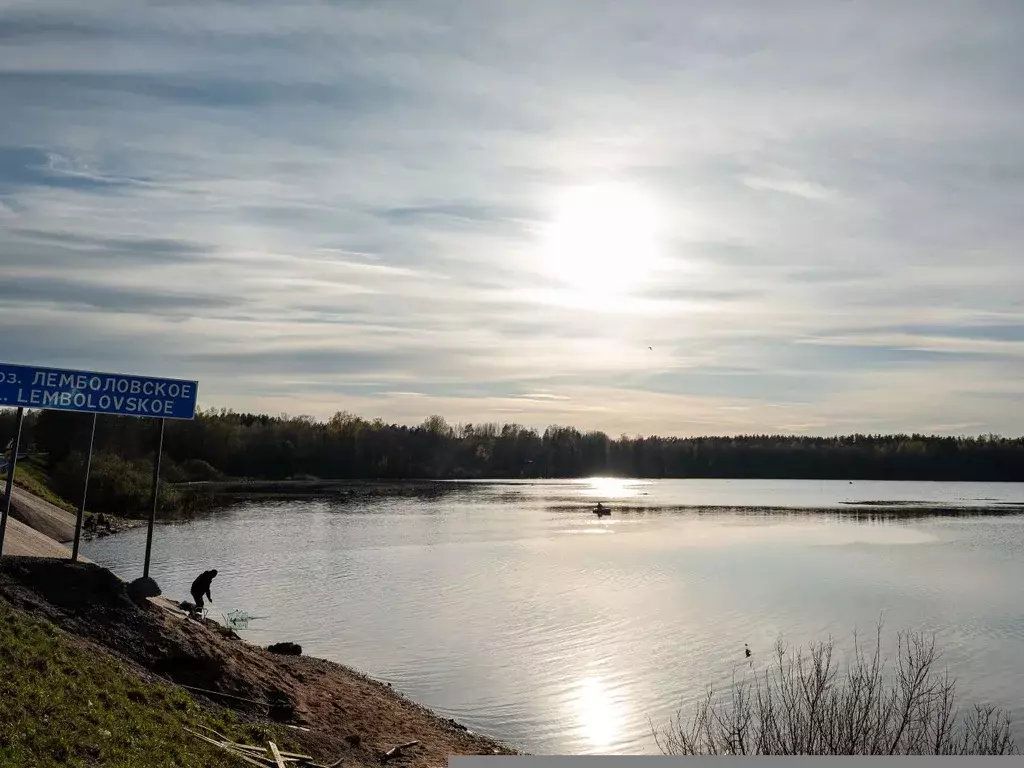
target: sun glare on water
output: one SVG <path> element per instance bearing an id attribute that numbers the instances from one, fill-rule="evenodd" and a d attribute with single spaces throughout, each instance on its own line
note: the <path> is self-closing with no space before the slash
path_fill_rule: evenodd
<path id="1" fill-rule="evenodd" d="M 547 272 L 578 298 L 595 300 L 606 299 L 627 294 L 646 278 L 659 258 L 661 218 L 655 201 L 641 190 L 626 185 L 609 183 L 574 187 L 563 190 L 556 198 L 551 219 L 544 229 L 542 239 L 542 259 Z"/>
<path id="2" fill-rule="evenodd" d="M 581 681 L 577 696 L 577 714 L 581 735 L 592 748 L 599 750 L 611 747 L 620 736 L 620 729 L 624 714 L 621 704 L 615 700 L 601 680 L 596 677 L 589 677 Z"/>
<path id="3" fill-rule="evenodd" d="M 634 496 L 638 493 L 637 487 L 643 483 L 614 477 L 592 477 L 580 482 L 582 495 L 599 499 L 622 499 Z"/>

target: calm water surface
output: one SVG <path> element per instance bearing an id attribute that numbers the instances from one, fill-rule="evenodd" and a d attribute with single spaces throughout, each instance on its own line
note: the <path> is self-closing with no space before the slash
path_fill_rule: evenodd
<path id="1" fill-rule="evenodd" d="M 211 615 L 239 609 L 262 618 L 243 634 L 252 642 L 297 641 L 307 653 L 335 660 L 372 674 L 445 715 L 534 753 L 654 753 L 649 720 L 662 724 L 678 706 L 698 700 L 708 683 L 726 684 L 733 674 L 752 674 L 742 650 L 748 642 L 756 665 L 765 662 L 778 636 L 799 644 L 833 635 L 845 644 L 853 628 L 871 631 L 881 615 L 889 628 L 935 630 L 964 700 L 983 700 L 1011 707 L 1018 741 L 1024 743 L 1024 515 L 979 515 L 971 506 L 1024 503 L 1024 486 L 1009 484 L 874 483 L 790 481 L 678 481 L 630 482 L 597 480 L 572 482 L 461 484 L 442 498 L 385 500 L 346 505 L 314 501 L 251 503 L 231 507 L 196 522 L 156 528 L 152 572 L 167 596 L 186 598 L 191 580 L 203 569 L 218 567 Z M 141 575 L 146 530 L 85 543 L 82 553 L 129 578 Z M 964 511 L 959 515 L 923 514 L 909 501 Z M 618 511 L 600 521 L 587 511 L 598 498 Z M 856 502 L 904 502 L 868 515 Z"/>

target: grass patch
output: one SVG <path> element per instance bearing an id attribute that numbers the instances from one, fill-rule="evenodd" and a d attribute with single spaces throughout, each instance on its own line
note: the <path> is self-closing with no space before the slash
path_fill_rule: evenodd
<path id="1" fill-rule="evenodd" d="M 201 725 L 216 729 L 234 740 L 263 745 L 272 739 L 284 750 L 296 749 L 290 736 L 270 726 L 241 723 L 232 713 L 203 708 L 186 693 L 168 684 L 147 681 L 113 656 L 82 647 L 50 623 L 31 618 L 0 600 L 0 765 L 122 766 L 127 767 L 173 766 L 177 768 L 247 765 L 227 753 L 200 740 L 183 730 Z"/>
<path id="2" fill-rule="evenodd" d="M 20 488 L 72 514 L 77 514 L 77 506 L 67 501 L 56 493 L 53 489 L 56 485 L 53 478 L 38 459 L 32 458 L 27 458 L 19 461 L 15 472 L 15 484 Z M 104 516 L 109 519 L 112 524 L 120 524 L 129 519 L 108 514 Z M 96 513 L 88 508 L 85 513 L 86 521 Z M 0 472 L 0 482 L 6 482 L 6 472 Z"/>
<path id="3" fill-rule="evenodd" d="M 16 485 L 54 505 L 71 512 L 76 512 L 77 508 L 52 491 L 50 478 L 45 469 L 28 457 L 19 461 L 15 471 L 14 481 Z M 6 471 L 0 474 L 6 482 Z"/>

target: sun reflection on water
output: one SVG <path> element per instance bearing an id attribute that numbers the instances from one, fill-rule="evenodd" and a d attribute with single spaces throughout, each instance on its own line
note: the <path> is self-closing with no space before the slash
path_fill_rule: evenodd
<path id="1" fill-rule="evenodd" d="M 615 700 L 601 679 L 596 677 L 587 677 L 581 681 L 575 701 L 580 731 L 584 739 L 597 750 L 607 749 L 613 746 L 621 737 L 620 726 L 624 713 L 620 703 Z"/>
<path id="2" fill-rule="evenodd" d="M 639 494 L 638 489 L 642 482 L 613 477 L 594 477 L 585 480 L 582 492 L 585 496 L 603 499 L 621 499 L 633 497 Z"/>

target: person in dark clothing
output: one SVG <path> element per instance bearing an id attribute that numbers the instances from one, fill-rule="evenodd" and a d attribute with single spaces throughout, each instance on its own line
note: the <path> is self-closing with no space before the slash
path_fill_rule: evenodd
<path id="1" fill-rule="evenodd" d="M 200 614 L 204 606 L 203 595 L 212 603 L 212 597 L 210 593 L 211 584 L 213 579 L 217 574 L 217 570 L 213 569 L 204 572 L 198 576 L 192 584 L 190 590 L 196 607 L 195 612 Z"/>

